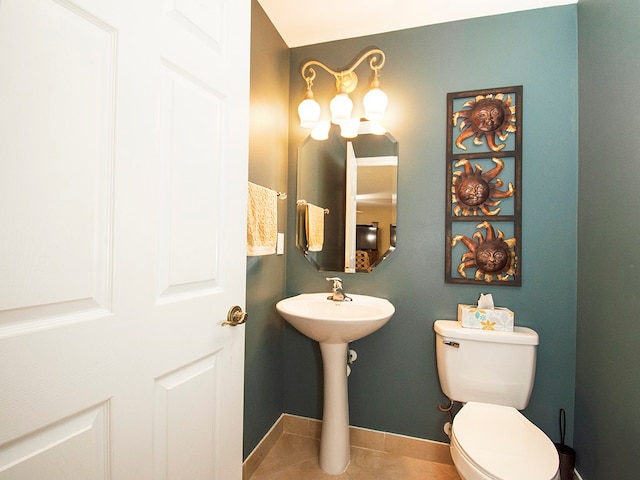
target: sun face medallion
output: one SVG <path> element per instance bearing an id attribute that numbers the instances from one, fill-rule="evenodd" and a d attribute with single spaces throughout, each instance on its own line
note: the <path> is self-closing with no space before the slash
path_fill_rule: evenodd
<path id="1" fill-rule="evenodd" d="M 454 126 L 458 126 L 458 121 L 462 119 L 459 125 L 460 133 L 455 141 L 456 147 L 462 150 L 468 150 L 463 142 L 473 136 L 473 144 L 482 145 L 485 140 L 489 148 L 494 152 L 498 152 L 505 148 L 506 144 L 496 142 L 496 137 L 502 142 L 506 141 L 509 134 L 516 131 L 516 106 L 511 104 L 512 100 L 510 94 L 506 98 L 503 93 L 476 96 L 474 100 L 466 101 L 461 110 L 454 112 L 452 120 Z"/>
<path id="2" fill-rule="evenodd" d="M 517 257 L 515 252 L 516 238 L 505 239 L 502 231 L 498 230 L 497 236 L 493 227 L 489 222 L 485 221 L 476 226 L 476 228 L 484 228 L 486 232 L 486 237 L 479 231 L 474 233 L 472 238 L 462 235 L 455 235 L 452 239 L 452 247 L 461 241 L 469 251 L 463 254 L 457 270 L 461 277 L 467 278 L 466 269 L 475 268 L 475 280 L 483 280 L 490 283 L 494 280 L 503 281 L 509 281 L 517 272 Z"/>
<path id="3" fill-rule="evenodd" d="M 513 185 L 509 183 L 506 191 L 500 190 L 504 183 L 498 176 L 504 168 L 504 161 L 498 158 L 491 159 L 497 165 L 484 174 L 481 166 L 477 164 L 473 165 L 466 159 L 462 159 L 455 164 L 456 169 L 463 166 L 462 170 L 454 170 L 452 181 L 452 202 L 454 216 L 470 216 L 483 214 L 491 216 L 499 214 L 501 208 L 490 209 L 498 206 L 501 199 L 513 196 L 515 192 Z"/>

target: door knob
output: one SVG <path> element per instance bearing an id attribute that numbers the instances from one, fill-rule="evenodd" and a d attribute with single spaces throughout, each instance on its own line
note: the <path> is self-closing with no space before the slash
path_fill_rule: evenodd
<path id="1" fill-rule="evenodd" d="M 228 325 L 232 326 L 236 326 L 245 323 L 247 319 L 248 315 L 240 306 L 234 305 L 236 306 L 231 307 L 227 315 L 227 320 L 222 323 L 222 326 Z"/>

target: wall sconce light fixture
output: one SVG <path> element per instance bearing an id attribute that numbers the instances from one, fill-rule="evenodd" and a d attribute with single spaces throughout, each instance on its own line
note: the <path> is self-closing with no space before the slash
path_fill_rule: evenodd
<path id="1" fill-rule="evenodd" d="M 313 66 L 318 66 L 335 77 L 337 93 L 330 103 L 331 122 L 340 126 L 342 136 L 351 138 L 357 135 L 359 119 L 351 119 L 353 103 L 348 94 L 356 89 L 358 78 L 354 70 L 365 60 L 370 56 L 369 65 L 374 74 L 370 89 L 363 99 L 364 110 L 364 117 L 371 121 L 379 121 L 383 119 L 388 100 L 387 96 L 380 88 L 379 75 L 385 61 L 385 56 L 383 51 L 379 49 L 372 49 L 361 56 L 349 69 L 337 72 L 318 61 L 312 60 L 305 63 L 301 70 L 301 74 L 306 83 L 306 92 L 304 98 L 298 107 L 301 127 L 306 128 L 328 130 L 328 122 L 320 122 L 321 107 L 314 98 L 312 88 L 316 73 Z M 325 134 L 312 132 L 312 137 L 322 139 Z"/>

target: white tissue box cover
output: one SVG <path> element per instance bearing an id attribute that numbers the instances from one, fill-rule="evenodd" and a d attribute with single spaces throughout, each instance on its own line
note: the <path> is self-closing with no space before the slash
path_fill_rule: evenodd
<path id="1" fill-rule="evenodd" d="M 476 305 L 472 305 L 458 304 L 458 320 L 462 327 L 486 330 L 503 331 L 514 331 L 514 313 L 509 309 L 502 307 L 495 307 L 491 309 L 480 308 Z"/>

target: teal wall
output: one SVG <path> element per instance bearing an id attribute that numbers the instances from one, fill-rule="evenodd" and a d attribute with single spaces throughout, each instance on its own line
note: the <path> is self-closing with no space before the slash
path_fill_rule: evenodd
<path id="1" fill-rule="evenodd" d="M 284 296 L 285 284 L 285 256 L 270 255 L 259 257 L 247 257 L 247 310 L 249 314 L 246 326 L 244 444 L 245 458 L 283 412 L 283 322 L 275 311 L 275 303 Z M 287 191 L 288 111 L 289 94 L 288 90 L 289 50 L 257 2 L 252 3 L 251 75 L 249 167 L 249 181 L 283 192 Z M 280 233 L 286 231 L 286 201 L 281 201 L 278 213 Z"/>
<path id="2" fill-rule="evenodd" d="M 492 292 L 500 304 L 515 309 L 517 323 L 535 328 L 541 337 L 536 386 L 527 414 L 557 441 L 556 410 L 562 406 L 569 411 L 569 443 L 576 447 L 578 469 L 585 480 L 636 478 L 640 465 L 640 450 L 636 438 L 640 430 L 640 379 L 633 368 L 640 360 L 635 340 L 640 337 L 640 323 L 633 321 L 640 302 L 636 293 L 634 238 L 640 233 L 640 221 L 635 210 L 640 206 L 640 150 L 633 130 L 640 116 L 637 88 L 640 75 L 640 4 L 635 0 L 580 0 L 578 5 L 445 24 L 289 50 L 254 0 L 252 54 L 250 180 L 286 190 L 295 199 L 296 147 L 306 134 L 296 126 L 294 107 L 304 91 L 298 69 L 305 57 L 319 58 L 334 67 L 346 66 L 364 47 L 382 47 L 388 56 L 381 82 L 391 99 L 386 123 L 400 142 L 399 250 L 371 275 L 344 275 L 348 291 L 385 296 L 398 305 L 398 313 L 384 329 L 352 345 L 360 354 L 350 379 L 351 421 L 356 425 L 440 440 L 443 417 L 434 406 L 445 401 L 437 382 L 431 325 L 435 318 L 454 318 L 456 302 L 473 302 L 480 290 Z M 520 84 L 524 86 L 523 286 L 519 288 L 456 286 L 443 284 L 444 188 L 444 116 L 446 92 Z M 245 455 L 249 453 L 283 411 L 319 418 L 321 412 L 320 355 L 317 346 L 286 325 L 273 311 L 274 302 L 286 294 L 327 289 L 323 274 L 314 271 L 294 248 L 292 200 L 288 201 L 286 287 L 284 257 L 249 259 L 247 266 L 247 306 L 252 317 L 247 327 L 245 423 Z M 580 56 L 580 164 L 579 203 L 577 196 L 577 48 Z M 316 94 L 332 91 L 329 79 L 318 78 Z M 291 68 L 291 102 L 287 88 L 289 64 Z"/>
<path id="3" fill-rule="evenodd" d="M 640 324 L 637 320 L 640 304 L 638 292 L 638 256 L 636 250 L 640 236 L 640 187 L 640 144 L 635 130 L 640 123 L 640 28 L 640 2 L 636 0 L 580 0 L 578 7 L 579 31 L 580 124 L 578 312 L 575 447 L 578 453 L 578 469 L 585 480 L 614 479 L 627 480 L 638 478 L 640 470 L 640 450 L 638 439 L 640 432 L 640 377 L 636 369 L 640 362 Z"/>
<path id="4" fill-rule="evenodd" d="M 558 437 L 557 419 L 559 407 L 567 409 L 569 428 L 568 441 L 572 441 L 574 402 L 577 276 L 577 100 L 577 7 L 573 5 L 436 25 L 291 49 L 289 180 L 288 185 L 291 200 L 288 204 L 286 294 L 328 290 L 325 274 L 316 271 L 295 248 L 294 209 L 297 147 L 307 133 L 297 126 L 296 107 L 305 89 L 298 70 L 307 58 L 318 59 L 335 69 L 346 67 L 367 47 L 380 47 L 388 57 L 380 81 L 390 100 L 385 124 L 399 143 L 398 250 L 371 274 L 343 274 L 346 291 L 386 297 L 398 308 L 394 317 L 383 329 L 351 345 L 360 354 L 349 379 L 351 424 L 359 426 L 436 440 L 446 440 L 442 428 L 447 418 L 437 410 L 438 403 L 446 403 L 437 379 L 433 325 L 435 319 L 455 319 L 457 303 L 474 303 L 480 292 L 491 292 L 499 305 L 513 309 L 517 324 L 534 328 L 540 335 L 535 389 L 525 414 L 557 441 Z M 523 84 L 523 188 L 522 287 L 449 285 L 444 283 L 445 141 L 446 94 L 452 92 Z M 321 366 L 318 346 L 287 325 L 284 334 L 284 375 L 283 398 L 285 412 L 321 418 Z M 333 91 L 333 79 L 320 71 L 315 82 L 316 99 L 326 105 Z M 361 82 L 368 76 L 364 67 Z"/>

